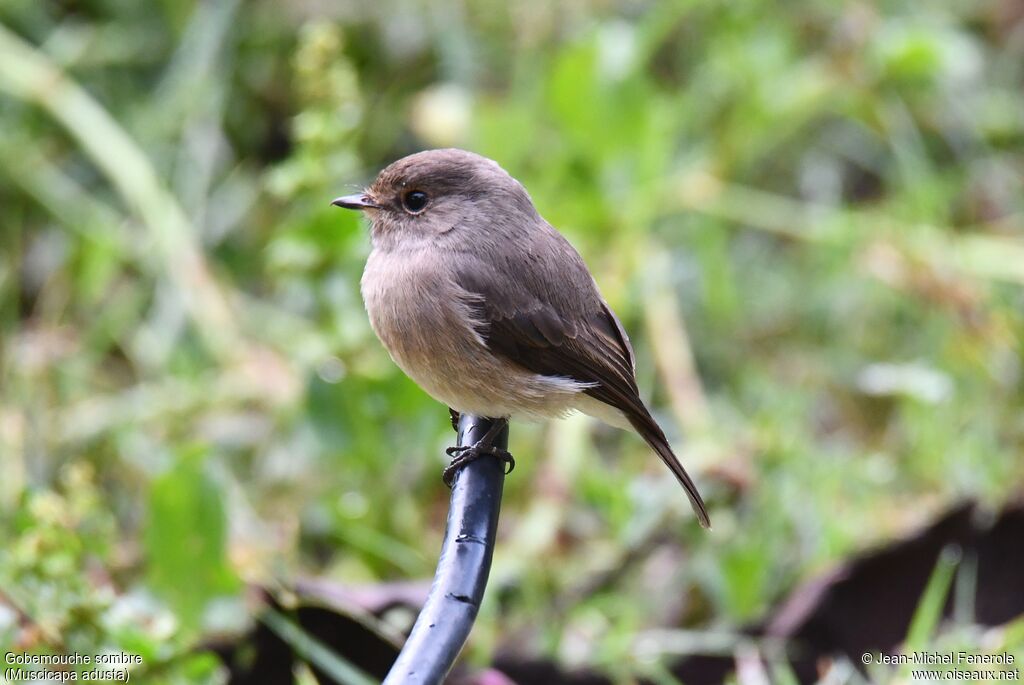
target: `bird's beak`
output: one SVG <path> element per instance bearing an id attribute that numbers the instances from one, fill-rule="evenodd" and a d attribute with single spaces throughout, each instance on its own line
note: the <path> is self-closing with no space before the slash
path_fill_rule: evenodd
<path id="1" fill-rule="evenodd" d="M 334 206 L 350 209 L 358 210 L 371 209 L 378 209 L 381 207 L 367 193 L 360 193 L 336 198 L 330 203 Z"/>

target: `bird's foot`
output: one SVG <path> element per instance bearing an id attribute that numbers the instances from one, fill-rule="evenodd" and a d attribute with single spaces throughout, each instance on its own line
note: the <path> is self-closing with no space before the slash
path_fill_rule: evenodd
<path id="1" fill-rule="evenodd" d="M 455 476 L 462 467 L 486 455 L 494 456 L 505 465 L 505 475 L 511 473 L 515 466 L 515 460 L 508 451 L 492 445 L 481 444 L 484 440 L 472 445 L 453 446 L 446 449 L 446 454 L 452 458 L 450 463 L 444 470 L 442 475 L 444 483 L 449 487 L 453 486 Z"/>

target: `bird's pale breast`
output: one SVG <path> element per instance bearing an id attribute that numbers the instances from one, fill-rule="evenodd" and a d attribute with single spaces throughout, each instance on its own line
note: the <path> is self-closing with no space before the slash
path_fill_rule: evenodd
<path id="1" fill-rule="evenodd" d="M 455 281 L 448 261 L 443 254 L 432 254 L 426 250 L 405 252 L 383 252 L 375 249 L 368 259 L 361 283 L 362 293 L 372 327 L 398 366 L 434 398 L 459 411 L 491 416 L 518 416 L 538 418 L 562 415 L 572 410 L 582 385 L 569 379 L 535 374 L 491 353 L 480 334 L 482 323 L 477 319 L 473 305 L 475 296 L 464 289 Z"/>

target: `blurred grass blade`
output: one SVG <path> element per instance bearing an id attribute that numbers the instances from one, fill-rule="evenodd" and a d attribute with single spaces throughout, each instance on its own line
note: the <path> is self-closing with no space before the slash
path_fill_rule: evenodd
<path id="1" fill-rule="evenodd" d="M 706 431 L 710 421 L 710 412 L 704 390 L 697 370 L 689 334 L 681 313 L 681 307 L 674 289 L 664 285 L 672 282 L 669 251 L 656 244 L 652 244 L 647 252 L 648 267 L 645 271 L 644 287 L 647 304 L 644 317 L 657 366 L 668 395 L 672 409 L 684 432 L 700 434 Z"/>
<path id="2" fill-rule="evenodd" d="M 417 549 L 403 542 L 399 539 L 368 526 L 351 524 L 337 530 L 337 536 L 343 548 L 358 550 L 364 554 L 384 560 L 400 569 L 407 575 L 423 574 L 429 565 Z"/>
<path id="3" fill-rule="evenodd" d="M 770 663 L 771 681 L 777 685 L 799 685 L 800 681 L 793 669 L 791 663 L 783 657 Z"/>
<path id="4" fill-rule="evenodd" d="M 147 118 L 159 122 L 167 137 L 179 140 L 173 178 L 169 183 L 199 231 L 208 227 L 205 220 L 208 204 L 217 205 L 209 189 L 215 183 L 219 167 L 229 154 L 224 141 L 229 135 L 223 128 L 224 111 L 232 76 L 228 67 L 234 56 L 235 37 L 231 31 L 236 25 L 236 13 L 241 0 L 224 0 L 214 3 L 196 3 L 186 30 L 149 103 Z"/>
<path id="5" fill-rule="evenodd" d="M 705 173 L 690 173 L 669 182 L 663 205 L 670 211 L 692 211 L 786 238 L 820 244 L 866 246 L 874 239 L 887 238 L 907 257 L 936 267 L 953 269 L 970 276 L 1024 285 L 1024 241 L 1014 238 L 976 233 L 957 235 L 950 229 L 902 222 L 876 212 L 856 211 L 803 201 L 725 181 Z"/>
<path id="6" fill-rule="evenodd" d="M 223 51 L 227 49 L 228 35 L 235 23 L 235 15 L 241 0 L 224 0 L 216 3 L 196 3 L 186 30 L 157 87 L 154 98 L 154 110 L 169 108 L 187 116 L 186 108 L 203 107 L 202 99 L 189 96 L 190 92 L 206 93 L 205 87 L 218 75 L 218 63 L 222 58 Z"/>
<path id="7" fill-rule="evenodd" d="M 52 162 L 28 139 L 7 133 L 0 140 L 0 171 L 49 212 L 68 229 L 74 232 L 84 240 L 112 242 L 126 256 L 136 257 L 140 253 L 129 242 L 127 232 L 122 227 L 124 220 L 120 213 L 97 196 L 88 192 L 72 177 L 66 174 Z"/>
<path id="8" fill-rule="evenodd" d="M 961 561 L 962 553 L 959 547 L 950 545 L 944 548 L 940 554 L 913 616 L 904 645 L 904 653 L 909 654 L 926 649 L 928 640 L 936 633 L 955 573 Z M 909 679 L 911 663 L 902 668 L 904 678 Z"/>
<path id="9" fill-rule="evenodd" d="M 177 201 L 164 187 L 150 161 L 134 141 L 104 108 L 45 55 L 0 24 L 0 90 L 41 107 L 70 133 L 126 201 L 140 216 L 148 227 L 152 241 L 162 260 L 164 274 L 175 286 L 203 339 L 215 354 L 226 355 L 240 339 L 227 300 L 214 279 L 196 241 L 194 229 Z"/>
<path id="10" fill-rule="evenodd" d="M 955 239 L 935 240 L 933 258 L 939 264 L 949 264 L 964 272 L 976 276 L 1024 284 L 1024 244 L 1021 240 L 1003 236 L 967 235 Z"/>
<path id="11" fill-rule="evenodd" d="M 645 667 L 644 674 L 655 685 L 686 685 L 674 676 L 665 664 L 658 662 Z"/>
<path id="12" fill-rule="evenodd" d="M 349 661 L 331 650 L 292 621 L 276 610 L 268 608 L 262 615 L 261 620 L 297 653 L 301 658 L 327 674 L 340 685 L 378 685 L 379 681 L 375 680 Z"/>

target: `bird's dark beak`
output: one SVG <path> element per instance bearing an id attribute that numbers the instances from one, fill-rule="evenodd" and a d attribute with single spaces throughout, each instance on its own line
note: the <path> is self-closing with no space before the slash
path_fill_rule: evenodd
<path id="1" fill-rule="evenodd" d="M 335 199 L 331 202 L 332 205 L 344 208 L 357 210 L 372 209 L 379 209 L 380 207 L 370 196 L 364 193 L 350 195 L 339 197 Z"/>

